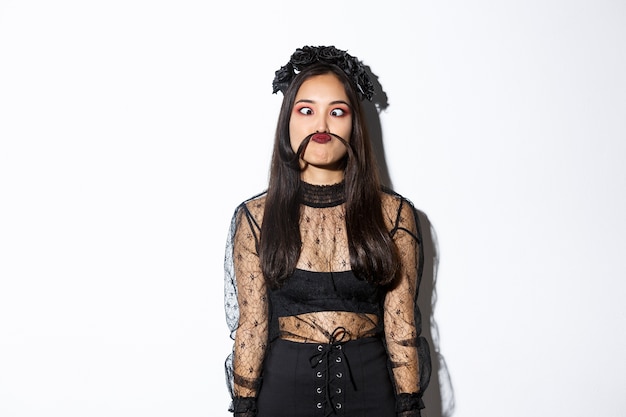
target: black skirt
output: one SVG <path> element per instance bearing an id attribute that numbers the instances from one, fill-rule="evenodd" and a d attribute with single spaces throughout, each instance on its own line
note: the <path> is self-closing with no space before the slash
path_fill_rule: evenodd
<path id="1" fill-rule="evenodd" d="M 381 339 L 376 338 L 364 338 L 340 344 L 322 344 L 300 343 L 278 339 L 272 343 L 264 367 L 262 383 L 258 397 L 258 417 L 321 417 L 328 416 L 351 417 L 395 417 L 395 396 L 387 364 L 387 355 Z"/>

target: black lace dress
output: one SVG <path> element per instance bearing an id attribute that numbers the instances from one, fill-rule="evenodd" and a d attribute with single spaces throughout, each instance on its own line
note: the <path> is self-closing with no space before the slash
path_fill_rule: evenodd
<path id="1" fill-rule="evenodd" d="M 360 280 L 351 270 L 344 215 L 343 183 L 327 186 L 317 186 L 302 183 L 302 208 L 300 225 L 302 248 L 296 271 L 280 289 L 269 289 L 261 272 L 257 250 L 266 194 L 261 194 L 242 203 L 234 213 L 226 246 L 225 269 L 225 305 L 227 322 L 234 342 L 233 351 L 226 360 L 227 383 L 233 400 L 231 411 L 241 417 L 320 416 L 387 416 L 416 417 L 423 406 L 421 397 L 430 377 L 430 360 L 428 346 L 421 334 L 421 319 L 416 301 L 421 269 L 421 236 L 416 211 L 408 200 L 391 191 L 381 191 L 383 215 L 399 251 L 403 270 L 393 285 L 382 287 Z"/>

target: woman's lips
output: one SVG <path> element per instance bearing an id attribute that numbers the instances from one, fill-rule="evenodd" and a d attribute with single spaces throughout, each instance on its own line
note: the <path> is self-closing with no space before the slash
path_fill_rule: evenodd
<path id="1" fill-rule="evenodd" d="M 326 143 L 330 141 L 331 140 L 331 136 L 329 134 L 323 133 L 317 133 L 312 136 L 311 140 L 317 143 Z"/>

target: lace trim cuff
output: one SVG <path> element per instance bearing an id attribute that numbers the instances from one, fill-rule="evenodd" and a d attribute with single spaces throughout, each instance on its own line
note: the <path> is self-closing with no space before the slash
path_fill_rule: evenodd
<path id="1" fill-rule="evenodd" d="M 420 413 L 419 411 L 425 407 L 421 397 L 422 397 L 422 393 L 401 393 L 396 396 L 396 412 L 399 416 L 404 417 L 419 417 Z M 413 414 L 415 412 L 418 414 Z"/>
<path id="2" fill-rule="evenodd" d="M 234 397 L 229 411 L 234 413 L 234 417 L 254 417 L 257 415 L 256 398 L 252 397 Z"/>

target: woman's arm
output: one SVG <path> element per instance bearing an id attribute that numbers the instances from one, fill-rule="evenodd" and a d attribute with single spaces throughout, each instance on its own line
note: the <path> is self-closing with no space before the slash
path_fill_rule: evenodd
<path id="1" fill-rule="evenodd" d="M 268 334 L 268 303 L 266 283 L 261 272 L 257 250 L 258 236 L 257 224 L 249 210 L 244 206 L 239 212 L 235 220 L 235 228 L 233 236 L 232 256 L 239 314 L 235 334 L 232 363 L 233 369 L 233 405 L 232 410 L 236 417 L 252 417 L 256 415 L 256 399 L 262 375 L 263 362 L 267 346 Z"/>
<path id="2" fill-rule="evenodd" d="M 420 364 L 419 344 L 425 342 L 420 337 L 421 327 L 419 311 L 416 304 L 420 276 L 419 276 L 421 241 L 416 213 L 412 205 L 404 199 L 400 199 L 400 205 L 397 209 L 397 213 L 392 231 L 394 240 L 398 249 L 401 265 L 397 280 L 387 293 L 384 305 L 384 315 L 385 337 L 395 385 L 397 401 L 397 412 L 399 417 L 416 417 L 420 415 L 420 409 L 424 407 L 421 400 L 422 388 L 427 381 L 420 381 Z"/>

